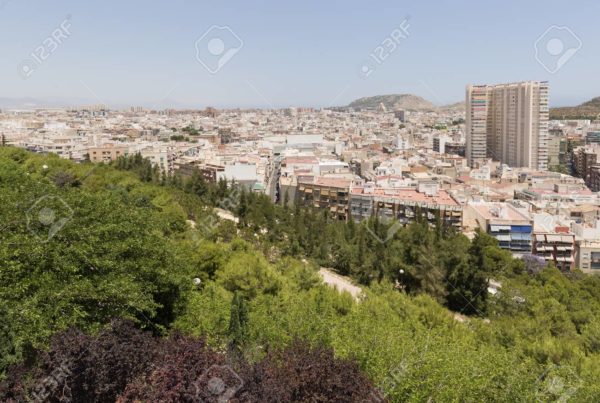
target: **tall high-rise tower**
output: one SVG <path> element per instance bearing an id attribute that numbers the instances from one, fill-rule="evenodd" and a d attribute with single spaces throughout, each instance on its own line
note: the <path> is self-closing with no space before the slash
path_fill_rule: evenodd
<path id="1" fill-rule="evenodd" d="M 548 82 L 531 81 L 527 82 L 495 85 L 467 86 L 466 95 L 466 155 L 469 165 L 473 166 L 489 157 L 513 167 L 528 167 L 532 169 L 546 170 L 548 157 Z"/>

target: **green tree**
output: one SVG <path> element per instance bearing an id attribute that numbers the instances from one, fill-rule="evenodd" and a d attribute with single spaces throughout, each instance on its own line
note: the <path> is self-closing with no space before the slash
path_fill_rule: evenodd
<path id="1" fill-rule="evenodd" d="M 246 219 L 248 212 L 248 196 L 246 190 L 241 184 L 239 187 L 240 191 L 240 195 L 236 213 L 237 213 L 239 220 L 239 225 L 242 227 L 246 226 Z"/>
<path id="2" fill-rule="evenodd" d="M 248 310 L 244 298 L 237 291 L 234 295 L 231 305 L 228 333 L 230 341 L 230 347 L 236 350 L 241 349 L 245 344 L 247 340 L 248 328 Z"/>

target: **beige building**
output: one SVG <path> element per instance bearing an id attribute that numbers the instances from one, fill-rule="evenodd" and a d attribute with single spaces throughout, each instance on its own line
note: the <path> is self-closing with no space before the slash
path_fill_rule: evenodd
<path id="1" fill-rule="evenodd" d="M 478 163 L 484 163 L 487 159 L 487 137 L 489 120 L 488 115 L 490 100 L 490 87 L 486 86 L 475 86 L 467 85 L 466 102 L 466 147 L 465 154 L 469 166 L 473 167 Z"/>
<path id="2" fill-rule="evenodd" d="M 88 149 L 88 152 L 90 161 L 95 163 L 102 162 L 109 162 L 115 160 L 119 157 L 127 155 L 128 149 L 127 147 L 117 146 L 111 145 L 113 144 L 109 144 L 101 147 L 92 147 Z"/>
<path id="3" fill-rule="evenodd" d="M 525 211 L 519 209 L 508 203 L 474 203 L 468 205 L 464 211 L 463 226 L 469 229 L 473 228 L 478 228 L 497 239 L 499 247 L 510 251 L 515 256 L 519 256 L 532 252 L 532 242 L 533 220 Z"/>
<path id="4" fill-rule="evenodd" d="M 600 274 L 600 241 L 579 241 L 576 253 L 576 266 L 580 269 L 585 273 L 592 274 Z"/>
<path id="5" fill-rule="evenodd" d="M 338 178 L 316 177 L 314 181 L 304 182 L 299 182 L 296 194 L 297 202 L 303 206 L 329 210 L 332 217 L 341 220 L 346 220 L 348 216 L 350 187 L 352 182 L 350 179 Z"/>
<path id="6" fill-rule="evenodd" d="M 548 82 L 531 81 L 511 84 L 467 86 L 466 95 L 466 156 L 471 167 L 476 166 L 488 156 L 512 167 L 525 167 L 533 169 L 546 170 L 548 166 Z"/>
<path id="7" fill-rule="evenodd" d="M 549 130 L 548 145 L 548 169 L 561 165 L 566 168 L 568 164 L 568 159 L 570 158 L 570 154 L 568 150 L 568 140 L 567 138 L 560 129 Z"/>

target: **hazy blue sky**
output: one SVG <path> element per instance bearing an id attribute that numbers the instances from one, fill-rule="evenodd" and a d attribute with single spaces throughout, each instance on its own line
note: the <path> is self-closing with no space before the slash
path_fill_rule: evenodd
<path id="1" fill-rule="evenodd" d="M 437 1 L 264 1 L 150 1 L 126 0 L 82 1 L 0 0 L 0 40 L 2 53 L 0 67 L 0 97 L 56 97 L 81 98 L 112 104 L 195 106 L 239 107 L 323 106 L 344 104 L 357 97 L 388 93 L 416 93 L 438 104 L 462 101 L 466 83 L 493 83 L 527 80 L 550 80 L 551 106 L 578 103 L 600 94 L 600 5 L 599 1 L 463 1 L 459 0 Z M 536 61 L 533 43 L 552 25 L 567 26 L 580 38 L 581 47 L 558 72 L 551 74 Z M 243 42 L 241 49 L 215 74 L 211 74 L 196 59 L 195 43 L 212 25 L 229 26 Z M 18 73 L 20 62 L 32 59 L 31 54 L 62 22 L 70 15 L 70 34 L 50 55 L 27 79 Z M 409 15 L 410 33 L 366 79 L 360 76 L 361 64 L 401 23 Z M 558 56 L 567 51 L 553 46 Z"/>

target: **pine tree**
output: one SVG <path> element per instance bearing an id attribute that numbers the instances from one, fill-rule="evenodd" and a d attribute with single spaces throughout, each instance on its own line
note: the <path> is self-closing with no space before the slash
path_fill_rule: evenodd
<path id="1" fill-rule="evenodd" d="M 208 190 L 208 186 L 206 182 L 199 171 L 195 170 L 192 175 L 192 177 L 189 183 L 190 191 L 195 194 L 201 198 L 207 194 Z"/>
<path id="2" fill-rule="evenodd" d="M 352 214 L 349 214 L 348 220 L 346 224 L 346 231 L 345 233 L 347 242 L 348 241 L 352 241 L 354 238 L 356 234 L 356 226 Z"/>
<path id="3" fill-rule="evenodd" d="M 217 194 L 219 199 L 225 198 L 227 195 L 227 179 L 223 177 L 221 177 L 218 182 L 218 192 Z"/>
<path id="4" fill-rule="evenodd" d="M 248 316 L 248 310 L 245 301 L 241 295 L 236 292 L 233 298 L 230 311 L 230 318 L 228 332 L 230 340 L 230 347 L 239 350 L 245 343 L 247 338 Z"/>
<path id="5" fill-rule="evenodd" d="M 289 208 L 289 193 L 287 189 L 284 194 L 283 205 L 285 211 L 287 212 Z"/>
<path id="6" fill-rule="evenodd" d="M 239 204 L 237 209 L 237 213 L 239 217 L 239 222 L 240 226 L 244 227 L 246 224 L 246 218 L 248 211 L 248 197 L 244 188 L 242 186 L 240 195 Z"/>
<path id="7" fill-rule="evenodd" d="M 435 234 L 436 242 L 440 242 L 443 237 L 444 227 L 443 221 L 442 223 L 441 215 L 439 210 L 436 210 L 435 215 Z"/>
<path id="8" fill-rule="evenodd" d="M 365 283 L 368 281 L 365 273 L 366 269 L 367 258 L 366 253 L 367 255 L 367 248 L 365 236 L 365 232 L 362 226 L 359 229 L 358 238 L 356 266 L 356 270 L 358 273 L 361 283 Z"/>

